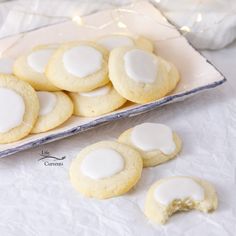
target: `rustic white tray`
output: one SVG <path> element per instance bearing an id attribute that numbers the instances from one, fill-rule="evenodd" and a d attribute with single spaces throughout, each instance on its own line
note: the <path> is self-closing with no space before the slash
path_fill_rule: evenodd
<path id="1" fill-rule="evenodd" d="M 94 118 L 89 118 L 73 117 L 60 127 L 51 131 L 40 134 L 31 135 L 24 139 L 15 143 L 0 145 L 0 157 L 2 157 L 27 149 L 60 139 L 65 138 L 83 131 L 94 128 L 99 125 L 125 117 L 129 117 L 137 115 L 169 103 L 179 101 L 184 99 L 199 92 L 213 88 L 227 81 L 222 74 L 191 46 L 188 42 L 173 25 L 171 25 L 157 9 L 149 3 L 145 2 L 140 2 L 132 6 L 124 7 L 120 9 L 103 11 L 98 13 L 81 18 L 75 16 L 74 21 L 70 21 L 37 29 L 23 34 L 10 37 L 0 40 L 0 52 L 8 47 L 7 56 L 13 59 L 19 55 L 26 52 L 32 47 L 39 44 L 56 43 L 61 43 L 67 41 L 94 39 L 100 36 L 115 33 L 128 33 L 134 35 L 142 35 L 154 40 L 156 53 L 175 64 L 178 68 L 181 74 L 181 80 L 176 90 L 166 97 L 144 105 L 129 105 L 109 114 Z"/>

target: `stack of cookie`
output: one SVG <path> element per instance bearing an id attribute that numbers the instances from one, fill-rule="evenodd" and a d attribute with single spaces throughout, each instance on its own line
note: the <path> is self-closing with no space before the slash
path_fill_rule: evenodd
<path id="1" fill-rule="evenodd" d="M 71 117 L 72 113 L 77 116 L 92 117 L 97 116 L 111 112 L 119 108 L 125 104 L 127 100 L 136 103 L 143 104 L 160 98 L 164 96 L 175 88 L 180 78 L 176 67 L 171 63 L 158 56 L 153 53 L 154 48 L 151 41 L 143 37 L 133 37 L 126 35 L 110 35 L 98 39 L 93 42 L 89 41 L 68 42 L 61 45 L 54 44 L 37 46 L 25 55 L 21 56 L 14 61 L 12 76 L 9 72 L 0 73 L 0 97 L 2 100 L 0 104 L 0 143 L 7 143 L 16 141 L 24 137 L 30 133 L 38 133 L 45 132 L 59 126 Z M 8 104 L 2 101 L 9 101 Z"/>

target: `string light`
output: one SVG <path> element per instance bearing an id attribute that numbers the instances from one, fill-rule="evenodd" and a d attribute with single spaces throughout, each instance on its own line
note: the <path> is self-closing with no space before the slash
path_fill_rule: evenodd
<path id="1" fill-rule="evenodd" d="M 123 13 L 131 14 L 147 18 L 154 21 L 158 21 L 157 20 L 148 15 L 143 14 L 145 13 L 135 11 L 134 9 L 136 4 L 140 2 L 141 1 L 134 0 L 130 6 L 129 8 L 117 8 L 111 11 L 111 20 L 105 23 L 98 26 L 94 25 L 88 24 L 84 21 L 82 16 L 78 15 L 72 16 L 74 17 L 58 16 L 52 16 L 39 13 L 22 11 L 22 13 L 25 13 L 33 15 L 45 17 L 50 18 L 58 18 L 71 20 L 77 24 L 81 27 L 82 27 L 95 30 L 101 30 L 112 25 L 116 24 L 118 28 L 125 30 L 132 31 L 130 30 L 129 30 L 127 25 L 122 21 Z M 197 24 L 203 20 L 203 16 L 201 12 L 199 12 L 196 17 L 196 19 L 194 23 L 193 23 L 191 27 L 185 25 L 179 28 L 182 33 L 182 35 L 185 35 L 191 32 L 191 28 L 192 28 Z M 19 38 L 18 38 L 7 48 L 0 52 L 0 57 L 1 57 L 16 45 L 18 44 L 21 39 L 25 37 L 25 35 L 29 32 L 25 32 L 20 34 Z M 160 25 L 174 30 L 175 29 L 174 25 L 169 24 L 167 20 L 166 23 L 160 22 L 156 22 Z M 174 39 L 180 37 L 178 36 L 173 36 L 175 37 L 171 37 L 163 39 L 155 40 L 155 42 L 157 41 L 161 41 Z M 211 27 L 207 27 L 209 28 L 199 31 L 201 33 L 207 30 Z M 160 3 L 162 1 L 160 0 L 155 0 L 156 3 Z M 199 7 L 202 3 L 202 1 L 200 0 L 198 4 Z M 216 25 L 219 22 L 215 22 Z M 19 11 L 21 10 L 17 10 L 15 11 Z"/>
<path id="2" fill-rule="evenodd" d="M 83 25 L 83 21 L 81 17 L 82 16 L 77 15 L 73 17 L 72 16 L 72 21 L 76 23 L 81 26 Z"/>
<path id="3" fill-rule="evenodd" d="M 181 31 L 189 33 L 190 31 L 191 33 L 191 29 L 187 26 L 182 26 L 180 29 Z"/>
<path id="4" fill-rule="evenodd" d="M 76 15 L 70 18 L 69 17 L 59 16 L 55 16 L 56 19 L 57 18 L 70 19 L 81 27 L 82 27 L 95 30 L 101 30 L 113 24 L 115 24 L 121 29 L 128 29 L 128 27 L 122 20 L 123 13 L 132 14 L 138 15 L 144 17 L 154 20 L 156 20 L 149 16 L 148 16 L 143 13 L 138 12 L 132 9 L 122 8 L 118 8 L 111 11 L 111 16 L 112 20 L 105 23 L 101 25 L 97 26 L 89 24 L 86 24 L 83 19 L 80 15 Z M 15 46 L 27 33 L 27 32 L 21 34 L 20 38 L 19 38 L 11 45 L 2 52 L 0 52 L 0 57 Z M 23 12 L 29 14 L 34 15 L 51 18 L 55 17 L 53 16 L 31 12 Z M 174 26 L 168 24 L 158 22 L 158 24 L 169 28 L 174 29 Z M 139 1 L 134 1 L 130 7 L 130 8 L 134 8 L 136 3 Z M 184 30 L 188 32 L 190 31 L 186 30 Z"/>
<path id="5" fill-rule="evenodd" d="M 202 14 L 200 13 L 198 13 L 197 17 L 196 22 L 201 22 L 202 20 Z"/>
<path id="6" fill-rule="evenodd" d="M 120 21 L 118 23 L 117 21 L 117 26 L 120 28 L 127 28 L 127 25 Z"/>

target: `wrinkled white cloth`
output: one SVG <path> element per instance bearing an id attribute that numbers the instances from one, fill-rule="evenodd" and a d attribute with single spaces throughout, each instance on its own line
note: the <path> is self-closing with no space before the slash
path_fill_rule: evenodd
<path id="1" fill-rule="evenodd" d="M 173 1 L 169 0 L 155 0 L 152 2 L 157 2 L 157 6 L 164 12 L 165 16 L 181 29 L 183 26 L 191 31 L 186 34 L 186 35 L 194 46 L 199 49 L 217 49 L 222 48 L 235 40 L 236 36 L 236 0 L 206 0 L 202 1 L 198 0 L 177 0 Z"/>
<path id="2" fill-rule="evenodd" d="M 236 82 L 235 78 L 236 72 L 235 62 L 236 58 L 236 43 L 230 47 L 217 52 L 203 52 L 214 64 L 218 66 L 228 79 L 227 83 L 216 89 L 208 91 L 190 98 L 182 102 L 174 103 L 145 114 L 111 123 L 75 136 L 0 159 L 0 235 L 9 236 L 21 235 L 28 236 L 111 236 L 154 236 L 158 235 L 163 236 L 177 235 L 192 236 L 235 236 L 236 228 L 236 187 L 235 178 L 236 162 L 235 158 L 236 148 L 236 101 L 235 97 L 236 91 Z M 183 141 L 183 149 L 180 155 L 175 159 L 157 167 L 144 169 L 141 180 L 133 190 L 123 196 L 107 200 L 101 201 L 84 198 L 71 187 L 68 173 L 70 164 L 80 150 L 90 144 L 103 140 L 113 140 L 118 137 L 120 133 L 129 128 L 143 122 L 157 122 L 164 123 L 172 127 L 181 137 Z M 146 193 L 151 184 L 160 178 L 172 175 L 185 175 L 201 177 L 213 183 L 219 196 L 219 208 L 213 214 L 206 214 L 195 211 L 174 215 L 165 226 L 152 225 L 143 214 L 144 201 Z M 39 159 L 39 152 L 47 150 L 56 157 L 66 156 L 62 166 L 45 166 Z"/>
<path id="3" fill-rule="evenodd" d="M 0 235 L 7 236 L 23 235 L 28 236 L 108 236 L 140 236 L 144 235 L 153 236 L 157 235 L 164 236 L 174 235 L 195 236 L 234 236 L 236 231 L 236 181 L 235 177 L 236 163 L 235 157 L 236 149 L 236 82 L 235 78 L 236 72 L 235 62 L 236 58 L 236 43 L 224 49 L 217 51 L 207 51 L 203 52 L 223 73 L 229 79 L 227 83 L 217 88 L 192 97 L 182 102 L 174 103 L 139 116 L 120 120 L 75 136 L 0 159 Z M 87 145 L 103 140 L 113 140 L 118 137 L 121 132 L 143 122 L 158 122 L 167 124 L 175 130 L 181 137 L 183 141 L 183 149 L 180 155 L 175 159 L 157 167 L 144 169 L 141 180 L 135 188 L 126 195 L 108 200 L 100 201 L 84 198 L 72 188 L 69 179 L 68 171 L 71 162 L 79 151 Z M 151 224 L 143 214 L 143 209 L 146 191 L 157 179 L 171 175 L 186 175 L 202 177 L 213 183 L 216 188 L 219 198 L 219 208 L 213 214 L 206 214 L 195 211 L 178 214 L 172 217 L 167 225 L 161 226 Z M 53 155 L 59 157 L 66 156 L 62 166 L 45 166 L 42 161 L 38 161 L 42 150 L 47 150 Z M 19 25 L 23 30 L 29 16 L 11 22 Z M 33 2 L 27 8 L 33 8 Z M 40 16 L 37 22 L 42 22 Z"/>
<path id="4" fill-rule="evenodd" d="M 207 0 L 203 1 L 197 0 L 151 0 L 151 2 L 161 9 L 165 15 L 167 17 L 176 25 L 181 29 L 190 29 L 190 32 L 187 32 L 186 35 L 194 46 L 199 49 L 216 49 L 223 48 L 234 40 L 236 36 L 236 0 Z M 77 1 L 73 0 L 52 0 L 48 1 L 32 0 L 18 0 L 1 3 L 0 6 L 0 38 L 7 36 L 10 34 L 16 34 L 21 31 L 25 31 L 45 25 L 54 23 L 69 19 L 78 14 L 82 16 L 100 10 L 116 7 L 131 3 L 135 4 L 136 0 L 102 0 L 98 1 L 90 0 Z"/>

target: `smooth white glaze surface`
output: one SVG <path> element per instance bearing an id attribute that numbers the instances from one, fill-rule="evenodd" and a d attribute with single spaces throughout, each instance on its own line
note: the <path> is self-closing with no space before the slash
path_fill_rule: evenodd
<path id="1" fill-rule="evenodd" d="M 116 174 L 123 170 L 124 166 L 124 160 L 122 156 L 116 151 L 112 149 L 108 148 L 101 148 L 90 152 L 83 160 L 81 166 L 81 170 L 83 174 L 93 179 L 101 179 L 111 177 Z"/>
<path id="2" fill-rule="evenodd" d="M 155 190 L 154 195 L 154 199 L 158 202 L 164 205 L 166 205 L 170 204 L 173 200 L 178 200 L 176 199 L 183 200 L 189 198 L 195 201 L 200 201 L 204 200 L 204 189 L 195 181 L 193 179 L 180 177 L 175 177 L 177 178 L 172 178 L 168 179 L 159 185 Z"/>
<path id="3" fill-rule="evenodd" d="M 41 116 L 49 114 L 54 108 L 56 105 L 57 101 L 57 97 L 54 93 L 50 92 L 43 91 L 39 91 L 38 93 L 37 91 L 37 95 L 39 99 L 40 107 L 39 115 Z"/>
<path id="4" fill-rule="evenodd" d="M 125 53 L 124 58 L 124 62 L 125 70 L 129 77 L 132 79 L 136 82 L 147 83 L 152 83 L 156 80 L 158 71 L 158 61 L 157 57 L 150 53 L 140 49 L 134 49 Z"/>
<path id="5" fill-rule="evenodd" d="M 85 77 L 92 74 L 96 72 L 102 68 L 103 56 L 101 52 L 92 47 L 84 45 L 80 45 L 82 46 L 75 47 L 70 49 L 64 53 L 63 58 L 63 62 L 65 67 L 68 72 L 75 76 L 82 77 L 80 78 Z"/>
<path id="6" fill-rule="evenodd" d="M 174 143 L 173 137 L 173 133 L 171 129 L 167 126 L 162 124 L 156 123 L 144 123 L 134 127 L 131 133 L 131 142 L 140 149 L 144 151 L 150 151 L 159 150 L 165 154 L 170 154 L 174 152 L 176 148 L 175 141 Z"/>
<path id="7" fill-rule="evenodd" d="M 18 93 L 11 89 L 5 88 L 0 88 L 0 133 L 4 133 L 9 131 L 14 128 L 20 125 L 23 121 L 24 116 L 25 112 L 25 105 L 24 100 L 21 95 L 18 94 Z"/>
<path id="8" fill-rule="evenodd" d="M 30 67 L 34 70 L 39 73 L 44 73 L 49 60 L 55 50 L 56 49 L 47 48 L 49 49 L 43 49 L 35 51 L 31 53 L 27 56 L 27 62 Z"/>

